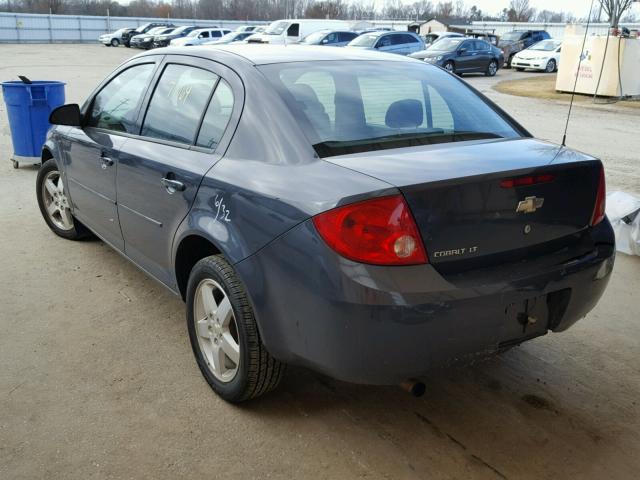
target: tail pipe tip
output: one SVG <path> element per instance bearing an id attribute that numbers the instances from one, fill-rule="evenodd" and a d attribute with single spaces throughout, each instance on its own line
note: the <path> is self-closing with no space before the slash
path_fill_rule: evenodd
<path id="1" fill-rule="evenodd" d="M 414 379 L 409 379 L 399 385 L 401 388 L 415 397 L 419 397 L 423 396 L 426 390 L 426 387 L 424 383 L 418 380 Z"/>

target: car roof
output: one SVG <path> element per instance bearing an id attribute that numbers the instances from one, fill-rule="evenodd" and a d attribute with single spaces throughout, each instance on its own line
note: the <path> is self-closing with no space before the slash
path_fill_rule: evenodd
<path id="1" fill-rule="evenodd" d="M 193 47 L 189 47 L 189 55 L 214 60 L 221 60 L 223 56 L 241 58 L 250 63 L 257 65 L 280 63 L 315 61 L 382 61 L 414 62 L 415 60 L 399 55 L 360 49 L 327 48 L 320 46 L 286 45 L 271 45 L 240 44 L 236 45 L 210 45 Z M 184 49 L 179 47 L 167 47 L 162 49 L 163 54 L 185 55 Z M 153 50 L 138 55 L 143 56 L 158 54 Z"/>

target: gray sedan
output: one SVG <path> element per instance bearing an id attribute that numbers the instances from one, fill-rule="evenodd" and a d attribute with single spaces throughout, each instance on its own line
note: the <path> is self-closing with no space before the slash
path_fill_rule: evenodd
<path id="1" fill-rule="evenodd" d="M 535 139 L 512 118 L 457 77 L 424 62 L 370 51 L 308 46 L 223 45 L 219 47 L 171 47 L 130 58 L 100 84 L 81 107 L 73 103 L 54 109 L 37 179 L 36 197 L 45 222 L 57 236 L 74 240 L 95 234 L 186 302 L 186 325 L 197 365 L 210 386 L 227 401 L 240 402 L 275 389 L 287 364 L 301 365 L 349 382 L 396 384 L 451 361 L 500 351 L 552 331 L 564 331 L 594 307 L 607 286 L 614 261 L 614 235 L 604 212 L 605 189 L 602 163 L 593 157 Z"/>
<path id="2" fill-rule="evenodd" d="M 347 47 L 351 48 L 375 50 L 382 52 L 406 55 L 425 49 L 425 44 L 422 38 L 416 34 L 411 32 L 387 31 L 374 31 L 376 32 L 365 33 L 359 36 L 350 42 Z"/>

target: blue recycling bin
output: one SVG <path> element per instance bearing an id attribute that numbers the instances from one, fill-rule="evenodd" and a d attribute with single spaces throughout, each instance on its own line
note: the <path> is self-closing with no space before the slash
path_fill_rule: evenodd
<path id="1" fill-rule="evenodd" d="M 52 110 L 65 103 L 65 83 L 57 81 L 34 81 L 30 84 L 19 81 L 2 82 L 2 91 L 7 110 L 14 152 L 12 159 L 15 169 L 21 163 L 40 164 L 42 144 L 43 146 L 50 125 L 48 119 Z"/>

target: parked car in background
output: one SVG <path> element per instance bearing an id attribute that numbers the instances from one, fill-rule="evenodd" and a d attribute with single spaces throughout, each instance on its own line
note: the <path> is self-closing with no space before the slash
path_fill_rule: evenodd
<path id="1" fill-rule="evenodd" d="M 337 20 L 303 19 L 293 19 L 291 20 L 280 20 L 272 22 L 262 33 L 256 33 L 247 39 L 248 43 L 288 44 L 298 43 L 304 38 L 314 32 L 327 29 L 336 30 L 349 30 L 349 23 L 345 21 Z"/>
<path id="2" fill-rule="evenodd" d="M 556 71 L 559 65 L 561 53 L 561 48 L 562 42 L 558 40 L 548 39 L 537 43 L 528 48 L 517 53 L 512 60 L 512 67 L 519 71 L 523 71 L 526 69 L 541 70 L 551 74 Z"/>
<path id="3" fill-rule="evenodd" d="M 587 315 L 605 292 L 615 262 L 615 236 L 605 213 L 605 176 L 600 159 L 535 138 L 515 120 L 464 82 L 438 68 L 405 57 L 355 49 L 306 46 L 240 46 L 172 48 L 131 57 L 100 84 L 83 105 L 69 104 L 53 110 L 34 192 L 45 223 L 59 237 L 76 240 L 92 232 L 186 302 L 186 327 L 197 365 L 208 383 L 225 401 L 241 402 L 275 389 L 287 364 L 300 365 L 348 382 L 397 385 L 455 360 L 470 362 L 552 332 L 562 332 Z M 50 256 L 73 255 L 72 248 L 51 240 L 47 245 Z M 546 359 L 528 361 L 528 369 L 545 368 Z M 50 281 L 46 297 L 62 287 Z M 110 278 L 124 286 L 127 278 Z M 149 310 L 147 321 L 159 312 Z"/>
<path id="4" fill-rule="evenodd" d="M 172 23 L 168 22 L 150 22 L 142 25 L 138 27 L 133 31 L 127 34 L 123 35 L 123 43 L 126 47 L 130 47 L 130 41 L 134 36 L 150 32 L 153 29 L 160 27 L 175 27 Z"/>
<path id="5" fill-rule="evenodd" d="M 246 26 L 241 26 L 237 27 L 234 31 L 239 32 L 255 32 L 260 29 L 264 29 L 265 28 L 261 26 L 251 25 L 244 25 Z"/>
<path id="6" fill-rule="evenodd" d="M 112 33 L 103 34 L 99 37 L 98 41 L 106 46 L 111 46 L 116 47 L 124 43 L 124 36 L 136 30 L 132 28 L 122 28 Z"/>
<path id="7" fill-rule="evenodd" d="M 347 48 L 367 49 L 376 50 L 381 52 L 407 55 L 425 49 L 424 41 L 416 34 L 412 32 L 390 31 L 378 31 L 360 35 L 348 44 Z"/>
<path id="8" fill-rule="evenodd" d="M 469 38 L 473 38 L 487 41 L 489 43 L 497 47 L 500 39 L 498 35 L 492 33 L 482 32 L 476 32 L 473 31 L 465 33 L 465 37 Z"/>
<path id="9" fill-rule="evenodd" d="M 190 46 L 204 44 L 213 40 L 217 40 L 230 33 L 230 29 L 219 28 L 201 28 L 193 30 L 186 36 L 173 39 L 170 41 L 170 45 L 175 46 Z"/>
<path id="10" fill-rule="evenodd" d="M 203 44 L 207 45 L 216 45 L 236 43 L 244 42 L 252 33 L 251 31 L 234 31 L 230 32 L 219 38 L 211 39 Z"/>
<path id="11" fill-rule="evenodd" d="M 357 37 L 358 37 L 358 33 L 352 31 L 342 30 L 337 31 L 335 30 L 320 30 L 309 35 L 302 40 L 299 44 L 308 45 L 331 46 L 341 47 L 346 45 L 351 41 Z"/>
<path id="12" fill-rule="evenodd" d="M 500 49 L 483 40 L 478 40 L 454 37 L 440 40 L 427 49 L 410 55 L 411 58 L 420 59 L 432 64 L 437 65 L 452 73 L 460 74 L 469 73 L 483 73 L 488 76 L 495 76 L 499 69 L 505 63 Z"/>
<path id="13" fill-rule="evenodd" d="M 512 60 L 515 54 L 543 40 L 550 39 L 549 33 L 543 30 L 516 30 L 506 33 L 501 36 L 498 46 L 503 52 L 507 68 L 510 68 Z"/>
<path id="14" fill-rule="evenodd" d="M 149 49 L 153 47 L 153 43 L 155 35 L 157 35 L 172 32 L 176 27 L 172 26 L 162 26 L 150 29 L 147 33 L 140 34 L 133 36 L 130 40 L 130 46 L 133 48 Z"/>
<path id="15" fill-rule="evenodd" d="M 426 47 L 428 48 L 434 43 L 439 40 L 446 38 L 457 37 L 463 37 L 462 33 L 452 32 L 432 32 L 423 36 Z"/>
<path id="16" fill-rule="evenodd" d="M 169 32 L 165 33 L 161 33 L 154 36 L 153 43 L 153 48 L 159 48 L 164 47 L 169 45 L 172 40 L 184 37 L 190 33 L 199 28 L 196 26 L 180 26 Z"/>

